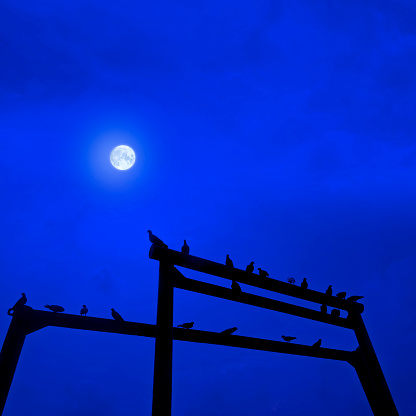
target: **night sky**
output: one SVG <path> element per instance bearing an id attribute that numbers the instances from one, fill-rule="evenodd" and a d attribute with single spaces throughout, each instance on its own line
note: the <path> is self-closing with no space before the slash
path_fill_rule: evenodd
<path id="1" fill-rule="evenodd" d="M 323 291 L 332 283 L 335 292 L 365 296 L 363 317 L 400 415 L 416 415 L 414 389 L 416 332 L 415 293 L 416 245 L 416 116 L 416 4 L 409 0 L 347 1 L 163 1 L 27 1 L 3 0 L 0 4 L 0 90 L 1 186 L 0 343 L 5 337 L 11 318 L 5 313 L 25 291 L 30 307 L 44 310 L 45 303 L 62 305 L 67 313 L 77 314 L 85 303 L 91 316 L 109 318 L 113 307 L 128 321 L 156 323 L 158 262 L 149 258 L 148 228 L 172 248 L 179 251 L 185 238 L 193 255 L 223 263 L 228 253 L 238 269 L 252 261 L 280 281 L 294 276 L 298 285 L 305 276 L 311 289 Z M 321 359 L 174 341 L 172 416 L 371 415 L 371 410 L 353 367 L 346 363 Z M 46 328 L 27 336 L 3 416 L 30 415 L 90 416 L 151 415 L 155 339 L 58 328 Z M 281 335 L 297 336 L 296 343 L 310 345 L 322 337 L 322 347 L 354 350 L 358 345 L 352 330 L 176 289 L 173 324 L 195 321 L 195 329 L 217 331 L 236 326 L 236 334 L 282 341 Z M 124 143 L 136 151 L 137 163 L 128 171 L 118 171 L 108 161 L 111 149 Z M 180 269 L 185 276 L 229 287 L 230 281 Z M 262 295 L 266 292 L 242 284 L 242 290 Z M 295 304 L 320 308 L 316 304 L 295 300 Z M 274 299 L 293 301 L 284 295 L 273 294 Z"/>

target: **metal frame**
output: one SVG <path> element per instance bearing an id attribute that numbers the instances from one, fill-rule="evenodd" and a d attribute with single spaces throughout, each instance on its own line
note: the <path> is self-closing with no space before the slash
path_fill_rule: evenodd
<path id="1" fill-rule="evenodd" d="M 361 316 L 364 309 L 363 305 L 311 290 L 306 290 L 287 283 L 263 277 L 194 256 L 187 255 L 163 247 L 152 245 L 148 257 L 160 261 L 157 315 L 156 325 L 66 314 L 35 310 L 25 305 L 14 311 L 12 320 L 0 354 L 0 416 L 2 414 L 24 342 L 27 335 L 48 326 L 60 327 L 150 337 L 155 337 L 155 352 L 152 416 L 171 416 L 172 381 L 172 352 L 173 340 L 213 344 L 298 355 L 345 361 L 355 368 L 374 415 L 378 416 L 391 415 L 398 415 L 395 405 Z M 347 351 L 324 348 L 316 348 L 309 346 L 236 335 L 229 336 L 218 333 L 196 330 L 189 330 L 173 327 L 173 303 L 174 287 L 310 319 L 354 330 L 360 347 L 355 351 Z M 275 292 L 348 311 L 348 318 L 338 318 L 318 311 L 247 293 L 236 293 L 230 289 L 184 277 L 174 266 L 179 266 Z"/>
<path id="2" fill-rule="evenodd" d="M 160 346 L 155 355 L 153 402 L 152 416 L 171 416 L 172 373 L 171 369 L 172 357 L 173 287 L 178 288 L 281 312 L 354 330 L 359 346 L 356 351 L 350 352 L 282 343 L 285 347 L 279 348 L 279 352 L 308 356 L 313 349 L 316 357 L 331 359 L 340 359 L 351 364 L 355 369 L 372 410 L 375 416 L 398 416 L 397 410 L 365 326 L 361 316 L 364 305 L 312 290 L 306 289 L 273 279 L 264 277 L 194 256 L 188 255 L 160 246 L 151 245 L 149 257 L 160 262 L 158 309 L 157 321 L 171 324 L 156 329 L 156 343 L 165 343 L 165 348 Z M 347 318 L 335 317 L 318 311 L 247 293 L 237 293 L 230 289 L 186 278 L 173 266 L 178 266 L 232 280 L 252 286 L 344 310 L 348 312 Z M 260 349 L 268 343 L 278 343 L 277 341 L 259 340 L 258 345 L 252 338 L 245 348 Z M 233 335 L 229 339 L 246 338 Z M 162 363 L 171 368 L 163 367 Z M 237 344 L 233 346 L 244 347 Z"/>

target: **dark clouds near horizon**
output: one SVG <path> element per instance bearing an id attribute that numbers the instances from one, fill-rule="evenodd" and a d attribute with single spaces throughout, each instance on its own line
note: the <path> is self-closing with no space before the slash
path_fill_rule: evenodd
<path id="1" fill-rule="evenodd" d="M 311 288 L 324 291 L 329 283 L 336 290 L 365 296 L 365 321 L 401 416 L 414 415 L 413 387 L 416 316 L 412 310 L 416 261 L 415 246 L 416 118 L 414 114 L 416 90 L 416 6 L 410 1 L 297 2 L 286 4 L 269 1 L 248 2 L 190 1 L 137 3 L 129 1 L 91 2 L 1 2 L 0 7 L 0 115 L 2 194 L 2 248 L 0 302 L 5 312 L 25 290 L 31 306 L 41 309 L 45 303 L 62 303 L 68 313 L 77 313 L 85 302 L 92 316 L 109 317 L 112 306 L 128 320 L 153 324 L 156 314 L 157 264 L 148 258 L 148 228 L 177 250 L 186 237 L 193 254 L 223 263 L 228 252 L 237 267 L 242 268 L 252 260 L 278 279 L 307 277 Z M 370 410 L 353 369 L 341 363 L 206 345 L 176 343 L 174 349 L 173 415 L 242 415 L 307 414 L 370 415 Z M 113 415 L 150 414 L 154 340 L 49 328 L 28 336 L 4 414 Z M 321 337 L 326 348 L 356 349 L 356 341 L 348 331 L 252 308 L 177 290 L 174 322 L 195 321 L 197 328 L 216 331 L 237 325 L 238 334 L 279 340 L 282 334 L 297 336 L 300 344 L 311 344 Z M 132 170 L 118 173 L 108 162 L 109 150 L 122 142 L 136 149 L 138 161 Z M 5 336 L 10 319 L 4 312 L 0 319 L 0 333 Z M 225 286 L 228 282 L 199 277 Z"/>

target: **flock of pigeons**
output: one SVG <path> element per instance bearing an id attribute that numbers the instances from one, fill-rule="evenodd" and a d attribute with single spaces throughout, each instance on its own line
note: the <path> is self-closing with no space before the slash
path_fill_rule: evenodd
<path id="1" fill-rule="evenodd" d="M 150 242 L 155 245 L 167 248 L 168 246 L 159 238 L 153 234 L 151 230 L 148 230 Z M 232 280 L 231 289 L 237 293 L 242 293 L 242 289 L 236 280 Z M 229 254 L 226 255 L 225 265 L 229 268 L 235 268 Z M 184 255 L 189 255 L 189 246 L 185 239 L 181 251 Z M 246 267 L 246 272 L 252 274 L 255 268 L 252 260 Z M 195 322 L 189 322 L 178 325 L 180 327 L 187 329 L 191 329 Z M 269 274 L 267 271 L 257 268 L 260 277 L 268 278 Z M 355 302 L 363 298 L 363 296 L 358 296 L 354 295 L 347 298 L 346 300 Z M 308 290 L 308 283 L 306 278 L 303 278 L 300 287 L 304 290 Z M 231 334 L 237 330 L 237 326 L 220 332 L 224 334 Z M 334 308 L 331 312 L 331 316 L 338 318 L 340 315 L 340 310 Z M 296 337 L 282 335 L 282 338 L 289 343 L 298 337 Z M 346 292 L 338 292 L 335 296 L 341 299 L 346 299 Z M 333 295 L 332 285 L 329 285 L 325 293 L 326 295 L 331 296 Z M 321 312 L 327 314 L 327 305 L 323 304 L 320 308 Z M 288 277 L 287 282 L 294 285 L 297 281 L 292 277 Z M 321 347 L 322 340 L 320 339 L 311 346 L 315 347 Z"/>
<path id="2" fill-rule="evenodd" d="M 26 304 L 27 300 L 25 293 L 21 293 L 21 298 L 17 301 L 13 307 L 8 310 L 8 314 L 10 315 L 12 311 L 14 311 Z M 56 313 L 63 312 L 65 311 L 64 307 L 63 307 L 59 305 L 53 305 L 46 304 L 44 307 Z M 117 321 L 124 321 L 124 320 L 118 312 L 113 308 L 111 308 L 111 314 L 113 318 Z M 80 311 L 80 315 L 82 316 L 86 316 L 88 312 L 88 309 L 86 305 L 82 305 L 82 307 Z"/>
<path id="3" fill-rule="evenodd" d="M 148 230 L 150 242 L 155 245 L 163 247 L 168 247 L 163 241 L 153 234 L 151 230 Z M 8 314 L 26 304 L 27 300 L 25 293 L 22 293 L 20 298 L 13 307 L 8 310 Z M 46 304 L 45 308 L 57 313 L 66 311 L 61 305 L 52 305 Z M 111 314 L 114 320 L 120 322 L 124 322 L 124 320 L 120 314 L 113 308 L 111 308 Z M 238 293 L 242 293 L 242 289 L 236 280 L 232 280 L 231 289 Z M 226 335 L 230 335 L 239 329 L 236 326 L 222 331 L 219 333 Z M 185 329 L 190 329 L 194 327 L 194 322 L 187 322 L 176 326 Z M 181 251 L 184 255 L 189 255 L 189 246 L 185 239 Z M 254 263 L 252 260 L 246 267 L 246 272 L 252 274 L 254 271 Z M 233 263 L 228 254 L 226 256 L 225 265 L 229 268 L 234 268 Z M 260 278 L 261 277 L 269 278 L 269 273 L 261 268 L 258 268 Z M 86 316 L 88 312 L 88 309 L 86 305 L 82 305 L 80 312 L 80 316 Z M 297 337 L 282 335 L 282 339 L 289 343 L 293 340 L 297 339 Z M 363 298 L 363 296 L 354 296 L 347 297 L 349 301 L 355 302 Z M 300 287 L 305 290 L 308 289 L 307 279 L 303 278 Z M 334 308 L 331 312 L 331 316 L 338 317 L 340 316 L 340 311 Z M 346 297 L 346 292 L 338 292 L 335 296 L 341 299 L 345 299 Z M 329 285 L 325 293 L 329 296 L 333 295 L 332 285 Z M 311 346 L 319 348 L 321 346 L 322 340 L 320 339 Z M 320 308 L 321 312 L 327 314 L 327 307 L 324 303 Z M 292 277 L 291 277 L 287 279 L 288 283 L 293 284 L 297 281 Z"/>

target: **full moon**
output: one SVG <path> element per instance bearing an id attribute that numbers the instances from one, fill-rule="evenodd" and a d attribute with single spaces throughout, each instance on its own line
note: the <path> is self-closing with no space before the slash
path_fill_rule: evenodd
<path id="1" fill-rule="evenodd" d="M 117 169 L 122 170 L 126 170 L 130 168 L 134 165 L 135 161 L 135 154 L 132 148 L 125 145 L 121 145 L 114 148 L 111 152 L 110 156 L 110 160 L 113 166 Z"/>

